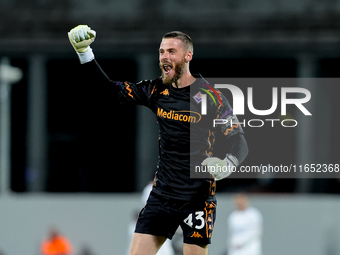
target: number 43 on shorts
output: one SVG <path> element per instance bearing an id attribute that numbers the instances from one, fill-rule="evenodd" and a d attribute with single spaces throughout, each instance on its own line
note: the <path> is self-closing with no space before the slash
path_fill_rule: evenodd
<path id="1" fill-rule="evenodd" d="M 185 223 L 192 228 L 195 227 L 195 229 L 202 229 L 205 225 L 205 219 L 203 218 L 204 214 L 204 211 L 197 211 L 194 213 L 190 213 L 187 218 L 185 218 L 183 222 Z M 197 225 L 196 223 L 194 227 L 193 218 L 194 216 L 197 221 Z M 194 214 L 196 215 L 193 215 Z"/>

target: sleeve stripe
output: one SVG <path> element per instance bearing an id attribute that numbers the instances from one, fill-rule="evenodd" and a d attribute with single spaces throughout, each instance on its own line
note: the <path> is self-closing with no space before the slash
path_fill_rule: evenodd
<path id="1" fill-rule="evenodd" d="M 131 89 L 129 84 L 126 82 L 125 81 L 126 88 L 129 92 L 128 95 L 133 98 L 134 98 L 132 94 L 130 93 L 132 93 L 132 89 Z"/>
<path id="2" fill-rule="evenodd" d="M 199 88 L 202 90 L 206 92 L 206 93 L 210 95 L 210 96 L 213 100 L 215 104 L 216 105 L 217 105 L 216 101 L 212 94 L 207 90 L 202 88 Z"/>
<path id="3" fill-rule="evenodd" d="M 221 105 L 223 105 L 222 101 L 220 97 L 215 89 L 209 85 L 205 83 L 204 86 L 206 86 L 212 90 L 215 94 L 219 100 Z"/>

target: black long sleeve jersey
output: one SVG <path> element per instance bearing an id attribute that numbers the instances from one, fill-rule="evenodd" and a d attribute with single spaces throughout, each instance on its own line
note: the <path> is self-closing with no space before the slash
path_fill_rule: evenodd
<path id="1" fill-rule="evenodd" d="M 216 132 L 221 132 L 227 138 L 237 134 L 243 134 L 243 131 L 227 100 L 220 91 L 214 89 L 204 78 L 199 75 L 195 76 L 196 80 L 192 85 L 181 88 L 177 88 L 172 86 L 164 85 L 160 78 L 153 80 L 144 80 L 137 83 L 112 81 L 103 71 L 95 59 L 91 64 L 95 63 L 98 68 L 107 79 L 110 84 L 114 86 L 116 91 L 118 100 L 123 103 L 142 105 L 148 107 L 155 114 L 159 127 L 159 159 L 154 181 L 153 192 L 166 197 L 188 201 L 202 199 L 207 199 L 215 194 L 216 184 L 213 178 L 207 178 L 199 175 L 194 178 L 189 173 L 197 173 L 197 169 L 205 158 L 213 156 L 213 152 Z M 207 113 L 202 115 L 202 95 L 207 94 Z M 213 126 L 213 119 L 227 119 L 232 120 L 225 124 Z"/>

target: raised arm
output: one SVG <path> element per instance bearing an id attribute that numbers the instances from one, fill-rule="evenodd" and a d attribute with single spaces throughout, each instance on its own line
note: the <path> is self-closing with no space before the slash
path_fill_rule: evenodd
<path id="1" fill-rule="evenodd" d="M 103 70 L 99 64 L 96 60 L 92 49 L 90 46 L 94 41 L 96 37 L 96 32 L 86 25 L 80 25 L 68 31 L 68 37 L 71 44 L 75 50 L 77 54 L 81 64 L 85 64 L 90 67 L 91 70 L 99 71 L 100 75 L 105 78 L 106 82 L 112 86 L 113 86 L 117 94 L 117 99 L 122 103 L 129 103 L 148 106 L 149 104 L 149 98 L 151 97 L 154 86 L 156 86 L 157 80 L 152 81 L 150 80 L 146 80 L 136 83 L 116 81 L 111 80 L 107 74 Z"/>

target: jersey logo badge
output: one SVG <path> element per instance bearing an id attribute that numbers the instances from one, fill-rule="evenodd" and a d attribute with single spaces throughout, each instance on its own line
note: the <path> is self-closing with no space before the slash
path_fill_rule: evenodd
<path id="1" fill-rule="evenodd" d="M 163 95 L 165 96 L 168 96 L 169 95 L 169 91 L 170 90 L 166 89 L 163 91 L 159 93 Z"/>
<path id="2" fill-rule="evenodd" d="M 202 99 L 202 94 L 200 91 L 195 95 L 193 97 L 197 104 L 201 103 Z"/>
<path id="3" fill-rule="evenodd" d="M 201 236 L 198 232 L 194 231 L 194 232 L 191 236 L 191 237 L 198 238 L 203 238 L 202 235 Z"/>

